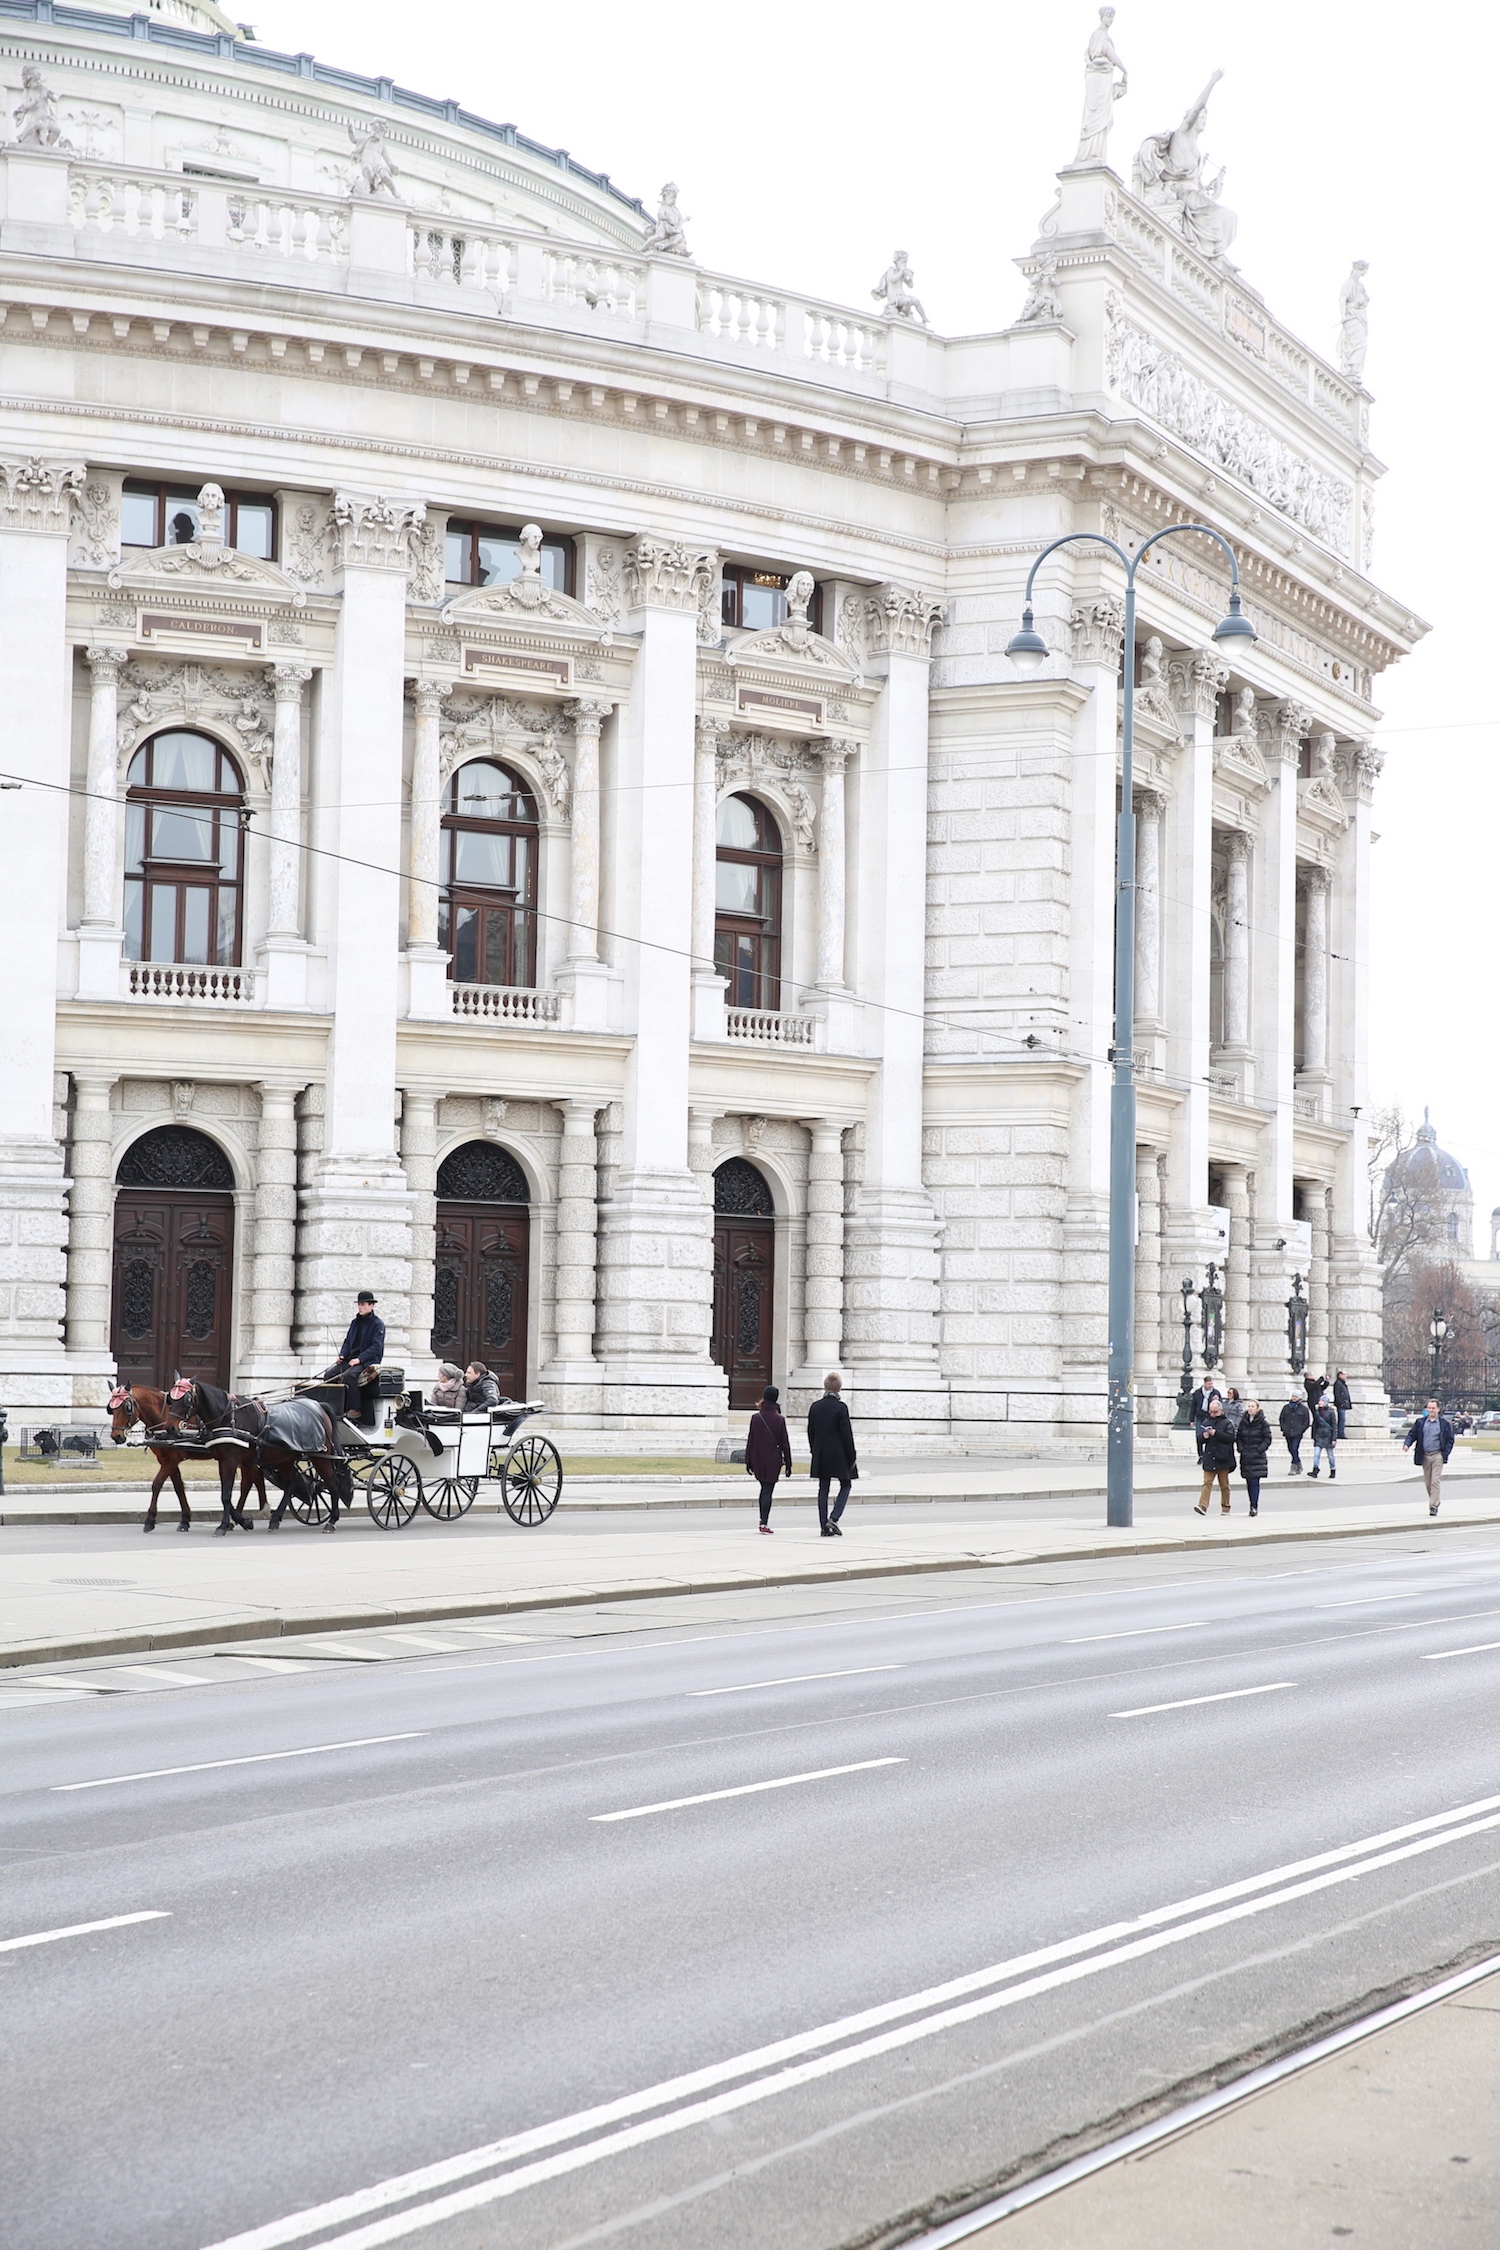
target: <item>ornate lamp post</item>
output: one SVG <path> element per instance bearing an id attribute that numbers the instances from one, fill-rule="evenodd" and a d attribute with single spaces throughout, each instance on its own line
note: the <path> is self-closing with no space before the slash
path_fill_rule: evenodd
<path id="1" fill-rule="evenodd" d="M 1071 533 L 1049 544 L 1035 559 L 1027 578 L 1021 628 L 1005 651 L 1021 672 L 1034 673 L 1047 658 L 1049 648 L 1035 626 L 1031 597 L 1037 572 L 1051 554 L 1072 543 L 1103 544 L 1117 559 L 1125 572 L 1124 673 L 1121 798 L 1117 829 L 1115 944 L 1115 1025 L 1112 1051 L 1111 1148 L 1108 1291 L 1109 1375 L 1107 1471 L 1107 1524 L 1127 1528 L 1133 1523 L 1135 1236 L 1136 1211 L 1136 1096 L 1134 1076 L 1135 820 L 1133 805 L 1133 730 L 1136 575 L 1148 550 L 1163 538 L 1190 533 L 1215 540 L 1228 558 L 1231 589 L 1228 614 L 1215 626 L 1213 641 L 1243 648 L 1256 640 L 1254 628 L 1242 613 L 1236 558 L 1226 538 L 1211 527 L 1191 523 L 1169 526 L 1147 538 L 1132 557 L 1112 539 L 1092 531 Z"/>
<path id="2" fill-rule="evenodd" d="M 1183 1340 L 1182 1344 L 1180 1388 L 1172 1428 L 1187 1429 L 1191 1424 L 1192 1371 L 1193 1364 L 1192 1343 L 1192 1314 L 1191 1305 L 1194 1292 L 1192 1277 L 1184 1277 L 1181 1284 Z"/>
<path id="3" fill-rule="evenodd" d="M 1432 1369 L 1432 1394 L 1441 1402 L 1441 1360 L 1443 1347 L 1449 1332 L 1449 1327 L 1441 1308 L 1435 1308 L 1429 1327 L 1430 1342 L 1429 1347 Z"/>
<path id="4" fill-rule="evenodd" d="M 1292 1373 L 1300 1375 L 1305 1371 L 1309 1309 L 1309 1303 L 1304 1291 L 1303 1277 L 1298 1271 L 1293 1278 L 1293 1293 L 1286 1303 L 1289 1364 Z"/>

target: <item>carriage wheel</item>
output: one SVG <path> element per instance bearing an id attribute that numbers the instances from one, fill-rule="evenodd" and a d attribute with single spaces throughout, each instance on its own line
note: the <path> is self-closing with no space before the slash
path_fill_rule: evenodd
<path id="1" fill-rule="evenodd" d="M 504 1457 L 501 1466 L 502 1501 L 507 1511 L 516 1523 L 531 1526 L 545 1522 L 558 1505 L 563 1483 L 562 1461 L 554 1445 L 547 1438 L 535 1434 L 519 1436 Z"/>
<path id="2" fill-rule="evenodd" d="M 479 1480 L 476 1475 L 441 1479 L 422 1491 L 421 1504 L 430 1515 L 441 1520 L 453 1520 L 463 1515 L 472 1505 L 477 1495 Z"/>
<path id="3" fill-rule="evenodd" d="M 403 1456 L 391 1455 L 376 1463 L 362 1480 L 368 1512 L 381 1529 L 404 1528 L 414 1517 L 423 1497 L 422 1481 L 415 1463 Z"/>
<path id="4" fill-rule="evenodd" d="M 333 1508 L 333 1499 L 329 1488 L 320 1473 L 309 1468 L 303 1473 L 309 1496 L 304 1500 L 293 1495 L 288 1502 L 291 1510 L 302 1523 L 318 1526 L 330 1521 Z"/>

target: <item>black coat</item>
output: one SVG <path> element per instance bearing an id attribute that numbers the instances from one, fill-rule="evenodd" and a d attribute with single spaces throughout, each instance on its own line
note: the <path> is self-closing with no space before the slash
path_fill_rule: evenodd
<path id="1" fill-rule="evenodd" d="M 1198 1386 L 1191 1395 L 1189 1406 L 1191 1422 L 1195 1431 L 1201 1431 L 1207 1421 L 1209 1400 L 1216 1395 L 1223 1401 L 1223 1392 L 1211 1381 L 1207 1384 Z"/>
<path id="2" fill-rule="evenodd" d="M 841 1481 L 857 1479 L 858 1473 L 855 1443 L 848 1406 L 841 1396 L 826 1392 L 812 1404 L 808 1416 L 808 1438 L 810 1453 L 810 1474 L 820 1479 L 824 1477 Z"/>
<path id="3" fill-rule="evenodd" d="M 1236 1444 L 1235 1435 L 1226 1419 L 1220 1416 L 1210 1418 L 1203 1426 L 1202 1468 L 1206 1471 L 1233 1470 L 1236 1464 Z"/>
<path id="4" fill-rule="evenodd" d="M 1347 1383 L 1341 1376 L 1334 1380 L 1332 1395 L 1335 1408 L 1346 1413 L 1352 1408 L 1352 1397 Z"/>
<path id="5" fill-rule="evenodd" d="M 1331 1403 L 1320 1400 L 1313 1410 L 1312 1421 L 1312 1434 L 1315 1447 L 1332 1448 L 1337 1438 L 1337 1415 Z"/>
<path id="6" fill-rule="evenodd" d="M 1303 1401 L 1294 1399 L 1282 1407 L 1279 1418 L 1279 1425 L 1284 1437 L 1293 1442 L 1300 1440 L 1310 1426 L 1311 1416 L 1309 1409 Z"/>
<path id="7" fill-rule="evenodd" d="M 1271 1429 L 1263 1411 L 1243 1415 L 1235 1432 L 1241 1472 L 1246 1478 L 1267 1476 L 1269 1468 L 1269 1451 L 1272 1440 Z"/>
<path id="8" fill-rule="evenodd" d="M 385 1342 L 385 1324 L 375 1312 L 358 1315 L 350 1325 L 340 1350 L 339 1358 L 341 1363 L 356 1361 L 363 1367 L 379 1366 L 383 1361 Z"/>
<path id="9" fill-rule="evenodd" d="M 1309 1409 L 1314 1407 L 1327 1388 L 1327 1380 L 1325 1376 L 1305 1375 L 1304 1386 Z"/>

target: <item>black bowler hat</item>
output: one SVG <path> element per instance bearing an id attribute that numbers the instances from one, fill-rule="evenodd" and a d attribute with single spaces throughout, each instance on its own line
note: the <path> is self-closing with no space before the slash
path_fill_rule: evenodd
<path id="1" fill-rule="evenodd" d="M 367 1304 L 373 1307 L 376 1302 L 374 1295 L 367 1290 L 358 1292 L 357 1304 Z"/>

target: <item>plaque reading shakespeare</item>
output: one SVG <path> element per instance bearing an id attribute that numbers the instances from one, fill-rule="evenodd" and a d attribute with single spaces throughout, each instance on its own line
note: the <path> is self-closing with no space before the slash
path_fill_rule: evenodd
<path id="1" fill-rule="evenodd" d="M 499 670 L 530 677 L 541 676 L 565 687 L 571 682 L 571 663 L 567 658 L 533 656 L 499 649 L 464 647 L 463 664 L 466 673 L 471 674 L 478 670 Z"/>

